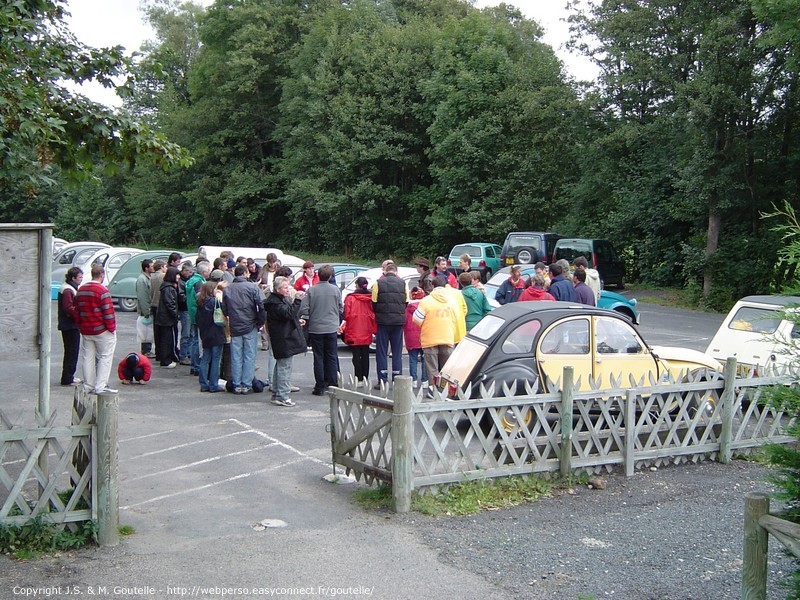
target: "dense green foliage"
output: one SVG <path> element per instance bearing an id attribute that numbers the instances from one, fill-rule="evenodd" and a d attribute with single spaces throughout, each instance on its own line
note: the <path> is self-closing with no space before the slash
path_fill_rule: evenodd
<path id="1" fill-rule="evenodd" d="M 103 233 L 103 241 L 190 247 L 205 243 L 272 245 L 376 259 L 446 252 L 455 243 L 471 240 L 501 242 L 509 230 L 531 229 L 611 239 L 629 262 L 629 280 L 691 288 L 707 304 L 721 306 L 746 293 L 778 291 L 793 272 L 775 268 L 781 241 L 760 216 L 774 204 L 798 205 L 800 153 L 797 140 L 800 23 L 797 0 L 593 0 L 573 9 L 573 46 L 596 60 L 602 75 L 591 85 L 568 80 L 538 25 L 507 4 L 479 11 L 463 0 L 310 0 L 219 0 L 207 9 L 173 0 L 150 0 L 145 11 L 157 34 L 131 72 L 125 111 L 189 150 L 196 161 L 190 168 L 166 171 L 153 164 L 138 164 L 132 173 L 112 174 L 76 192 L 55 188 L 41 193 L 35 206 L 21 206 L 26 179 L 13 177 L 0 192 L 0 219 L 54 219 L 61 234 L 74 238 Z"/>

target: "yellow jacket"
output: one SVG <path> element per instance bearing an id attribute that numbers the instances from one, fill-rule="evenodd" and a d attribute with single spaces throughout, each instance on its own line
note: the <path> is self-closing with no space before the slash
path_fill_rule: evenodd
<path id="1" fill-rule="evenodd" d="M 456 343 L 457 315 L 452 301 L 444 288 L 435 288 L 430 295 L 421 300 L 413 315 L 413 321 L 421 326 L 420 338 L 421 346 L 425 348 L 443 345 L 452 346 Z"/>

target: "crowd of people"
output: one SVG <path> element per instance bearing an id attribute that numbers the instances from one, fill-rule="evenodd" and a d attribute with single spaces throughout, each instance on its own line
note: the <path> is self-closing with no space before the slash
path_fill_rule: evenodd
<path id="1" fill-rule="evenodd" d="M 153 360 L 166 370 L 185 365 L 198 380 L 201 393 L 224 391 L 244 395 L 270 388 L 272 404 L 287 407 L 296 406 L 289 394 L 300 389 L 291 382 L 293 356 L 311 350 L 313 355 L 314 395 L 323 395 L 339 378 L 338 337 L 351 349 L 354 374 L 358 387 L 369 387 L 371 343 L 375 342 L 377 379 L 373 389 L 382 389 L 403 372 L 403 349 L 407 350 L 413 387 L 426 387 L 430 395 L 436 378 L 458 342 L 493 308 L 486 297 L 479 272 L 472 269 L 469 255 L 460 256 L 458 278 L 442 256 L 435 259 L 433 269 L 425 257 L 414 261 L 419 275 L 418 285 L 408 290 L 393 260 L 383 261 L 381 276 L 372 284 L 364 277 L 355 278 L 354 291 L 343 300 L 331 265 L 316 266 L 308 260 L 292 285 L 292 272 L 271 252 L 262 268 L 252 258 L 238 257 L 227 251 L 212 260 L 201 255 L 193 265 L 174 252 L 165 260 L 142 259 L 136 290 L 138 304 L 137 335 L 140 351 L 128 353 L 117 366 L 121 384 L 144 384 L 151 378 Z M 68 271 L 58 296 L 58 327 L 62 334 L 64 349 L 61 385 L 84 385 L 90 392 L 117 392 L 108 386 L 116 342 L 116 322 L 111 296 L 103 284 L 103 265 L 92 265 L 91 282 L 83 283 L 83 273 L 77 266 Z M 580 256 L 571 265 L 562 260 L 548 266 L 537 262 L 534 276 L 524 279 L 517 264 L 497 290 L 496 299 L 500 305 L 521 301 L 561 300 L 596 305 L 600 291 L 599 274 Z M 255 375 L 258 348 L 268 353 L 267 381 L 259 380 Z M 84 380 L 74 377 L 80 361 Z"/>

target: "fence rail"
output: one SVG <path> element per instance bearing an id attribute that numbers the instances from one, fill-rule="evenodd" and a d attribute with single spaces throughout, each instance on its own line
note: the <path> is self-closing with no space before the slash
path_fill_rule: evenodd
<path id="1" fill-rule="evenodd" d="M 494 390 L 481 390 L 482 398 L 448 401 L 437 394 L 432 402 L 411 393 L 410 378 L 397 378 L 392 399 L 375 396 L 342 387 L 334 388 L 331 398 L 332 460 L 369 484 L 376 480 L 397 483 L 394 468 L 398 460 L 398 433 L 393 431 L 393 412 L 410 412 L 410 426 L 402 439 L 406 452 L 399 458 L 410 465 L 409 491 L 474 479 L 546 472 L 604 472 L 623 464 L 627 475 L 632 475 L 636 469 L 710 459 L 728 462 L 733 452 L 747 453 L 767 442 L 788 443 L 794 440 L 784 432 L 796 417 L 766 403 L 762 396 L 766 387 L 791 382 L 789 377 L 736 378 L 736 360 L 726 365 L 726 375 L 702 372 L 667 385 L 573 391 L 569 366 L 564 372 L 562 391 L 545 394 L 514 395 L 516 390 L 503 389 L 501 397 L 494 396 Z"/>

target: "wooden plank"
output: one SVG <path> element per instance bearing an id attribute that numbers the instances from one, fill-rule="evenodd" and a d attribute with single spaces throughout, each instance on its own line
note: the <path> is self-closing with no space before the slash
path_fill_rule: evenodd
<path id="1" fill-rule="evenodd" d="M 795 557 L 800 558 L 800 524 L 794 523 L 770 514 L 765 514 L 759 518 L 759 525 L 777 538 Z"/>
<path id="2" fill-rule="evenodd" d="M 0 348 L 0 360 L 31 360 L 39 358 L 39 336 L 40 330 L 38 292 L 39 279 L 38 275 L 39 259 L 39 230 L 21 228 L 17 231 L 4 227 L 0 232 L 0 255 L 4 256 L 0 264 L 0 281 L 4 282 L 0 289 L 0 338 L 4 342 Z M 37 269 L 37 274 L 33 276 L 30 268 L 26 269 L 20 268 L 21 264 Z"/>
<path id="3" fill-rule="evenodd" d="M 383 413 L 378 415 L 370 422 L 358 428 L 351 438 L 339 442 L 334 450 L 340 454 L 345 454 L 350 452 L 364 442 L 368 440 L 380 429 L 388 426 L 391 422 L 391 413 Z"/>
<path id="4" fill-rule="evenodd" d="M 91 434 L 92 425 L 72 425 L 67 426 L 48 428 L 15 429 L 8 431 L 0 431 L 0 442 L 18 442 L 30 440 L 34 440 L 76 437 L 87 437 Z"/>

